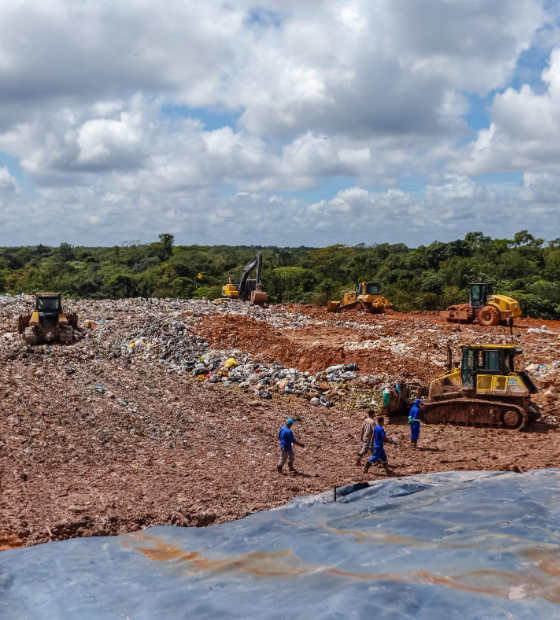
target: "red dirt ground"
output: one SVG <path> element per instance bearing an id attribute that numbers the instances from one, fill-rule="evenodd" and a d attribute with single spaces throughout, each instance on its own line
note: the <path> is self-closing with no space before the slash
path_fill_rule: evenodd
<path id="1" fill-rule="evenodd" d="M 366 476 L 355 464 L 363 411 L 309 406 L 305 401 L 275 394 L 272 400 L 256 404 L 239 389 L 211 385 L 169 373 L 155 362 L 106 358 L 94 341 L 71 359 L 44 354 L 15 358 L 0 346 L 0 548 L 72 537 L 121 533 L 156 524 L 203 525 L 227 521 L 282 504 L 296 496 L 326 491 L 338 486 L 386 475 L 374 469 Z M 350 326 L 307 325 L 285 330 L 245 316 L 219 315 L 205 317 L 197 330 L 215 347 L 238 348 L 306 370 L 322 370 L 331 363 L 358 361 L 363 372 L 405 372 L 425 380 L 440 371 L 448 337 L 474 339 L 490 333 L 479 326 L 459 327 L 442 323 L 436 315 L 426 313 L 384 316 L 348 315 L 343 319 L 377 328 L 372 333 Z M 419 452 L 408 447 L 408 426 L 388 425 L 387 432 L 399 442 L 386 448 L 398 476 L 447 470 L 524 469 L 560 466 L 560 432 L 530 433 L 500 430 L 423 426 Z M 557 360 L 556 338 L 527 333 L 527 327 L 546 325 L 560 333 L 560 323 L 528 320 L 520 321 L 514 332 L 521 335 L 526 363 Z M 277 430 L 288 415 L 296 419 L 294 433 L 306 446 L 295 453 L 299 476 L 277 475 Z M 306 314 L 320 321 L 334 320 L 324 309 L 285 305 L 283 310 Z M 344 343 L 387 338 L 387 345 L 379 349 L 344 350 Z M 108 315 L 101 302 L 90 302 L 91 318 Z M 0 338 L 11 329 L 13 317 L 8 314 L 0 325 Z M 95 391 L 94 383 L 101 383 L 116 396 L 110 399 Z M 555 395 L 546 397 L 552 414 L 559 412 Z M 391 350 L 393 340 L 410 348 L 402 354 Z M 133 332 L 134 313 L 119 316 Z M 497 337 L 508 336 L 509 330 L 499 327 L 490 331 Z M 117 398 L 127 398 L 128 407 L 119 406 Z"/>

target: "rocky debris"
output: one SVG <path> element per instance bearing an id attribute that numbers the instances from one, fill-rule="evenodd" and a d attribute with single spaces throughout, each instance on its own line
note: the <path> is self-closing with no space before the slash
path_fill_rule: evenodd
<path id="1" fill-rule="evenodd" d="M 74 344 L 27 347 L 15 330 L 17 316 L 32 297 L 0 296 L 0 529 L 5 539 L 27 544 L 70 537 L 119 533 L 157 524 L 198 525 L 229 520 L 278 505 L 298 495 L 317 492 L 365 478 L 354 466 L 364 408 L 382 408 L 384 391 L 402 381 L 424 383 L 443 370 L 448 342 L 517 342 L 524 348 L 522 363 L 543 387 L 535 399 L 547 416 L 556 417 L 559 411 L 558 339 L 528 329 L 542 326 L 526 319 L 510 333 L 509 328 L 449 325 L 430 313 L 332 316 L 320 308 L 294 305 L 265 308 L 234 302 L 219 304 L 197 300 L 153 299 L 65 301 L 81 318 L 79 338 Z M 398 446 L 389 446 L 389 458 L 400 474 L 457 469 L 501 469 L 514 462 L 522 469 L 560 465 L 560 433 L 516 433 L 498 430 L 423 426 L 420 445 L 430 449 L 413 453 L 407 450 L 407 426 L 389 425 Z M 307 476 L 292 478 L 276 475 L 277 430 L 288 415 L 296 420 L 295 432 L 307 446 L 297 454 L 298 465 Z M 546 328 L 558 332 L 558 325 L 548 322 Z"/>

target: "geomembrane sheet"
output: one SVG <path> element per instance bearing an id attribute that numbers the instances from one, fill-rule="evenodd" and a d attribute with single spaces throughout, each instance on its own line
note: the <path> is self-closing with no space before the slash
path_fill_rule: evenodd
<path id="1" fill-rule="evenodd" d="M 72 620 L 222 618 L 310 619 L 361 618 L 390 619 L 475 619 L 560 618 L 560 471 L 553 469 L 520 474 L 505 472 L 451 472 L 381 480 L 365 488 L 348 487 L 338 490 L 338 502 L 332 503 L 333 493 L 296 499 L 280 509 L 254 514 L 239 521 L 202 528 L 157 527 L 122 536 L 73 539 L 0 553 L 0 619 Z"/>

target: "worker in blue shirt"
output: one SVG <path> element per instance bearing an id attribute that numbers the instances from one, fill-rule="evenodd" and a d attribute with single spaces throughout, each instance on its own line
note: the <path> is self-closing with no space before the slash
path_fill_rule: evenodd
<path id="1" fill-rule="evenodd" d="M 378 424 L 375 426 L 374 431 L 373 453 L 370 459 L 367 461 L 364 472 L 368 471 L 372 464 L 379 462 L 384 468 L 386 473 L 389 473 L 387 456 L 384 450 L 384 441 L 387 436 L 383 427 L 384 419 L 381 415 L 378 419 Z"/>
<path id="2" fill-rule="evenodd" d="M 420 420 L 421 412 L 420 407 L 422 400 L 416 398 L 409 413 L 408 424 L 410 425 L 411 433 L 410 437 L 411 439 L 411 444 L 413 448 L 416 448 L 420 433 L 420 428 L 421 424 Z"/>
<path id="3" fill-rule="evenodd" d="M 294 452 L 292 447 L 292 443 L 303 448 L 304 444 L 298 442 L 295 438 L 291 428 L 294 423 L 294 419 L 288 418 L 285 424 L 281 428 L 278 434 L 278 436 L 280 443 L 281 456 L 277 466 L 278 473 L 282 473 L 282 468 L 287 460 L 289 469 L 289 470 L 293 472 L 295 471 L 294 462 Z"/>

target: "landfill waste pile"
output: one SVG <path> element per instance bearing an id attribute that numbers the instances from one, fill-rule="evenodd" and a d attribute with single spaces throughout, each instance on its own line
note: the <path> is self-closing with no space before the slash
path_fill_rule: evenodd
<path id="1" fill-rule="evenodd" d="M 524 348 L 519 367 L 527 367 L 542 390 L 533 399 L 555 421 L 560 409 L 559 324 L 521 319 L 512 331 L 504 327 L 485 328 L 447 324 L 434 313 L 351 315 L 347 321 L 315 306 L 284 305 L 266 308 L 239 302 L 214 303 L 200 300 L 146 299 L 65 301 L 81 318 L 76 341 L 70 345 L 27 346 L 16 330 L 17 318 L 33 300 L 32 296 L 0 297 L 0 549 L 74 537 L 118 534 L 160 524 L 201 525 L 229 521 L 282 504 L 300 494 L 318 493 L 338 485 L 384 475 L 372 469 L 366 476 L 354 464 L 366 408 L 382 409 L 388 391 L 403 383 L 422 385 L 445 369 L 447 344 L 478 342 L 519 343 Z M 523 470 L 560 465 L 560 432 L 512 434 L 504 430 L 423 426 L 419 452 L 409 450 L 408 426 L 393 423 L 388 431 L 397 444 L 389 447 L 389 457 L 400 476 L 457 469 Z M 288 416 L 296 421 L 294 432 L 306 447 L 296 449 L 296 464 L 302 475 L 291 477 L 277 475 L 278 429 Z"/>
<path id="2" fill-rule="evenodd" d="M 557 618 L 560 614 L 560 553 L 556 532 L 560 531 L 560 470 L 554 469 L 521 474 L 498 472 L 449 472 L 367 483 L 339 489 L 336 504 L 333 493 L 299 498 L 275 510 L 257 513 L 236 522 L 207 528 L 156 527 L 117 537 L 70 540 L 0 553 L 0 615 L 4 620 L 93 618 L 97 620 L 170 618 L 286 618 L 400 618 L 464 620 L 474 619 Z"/>

